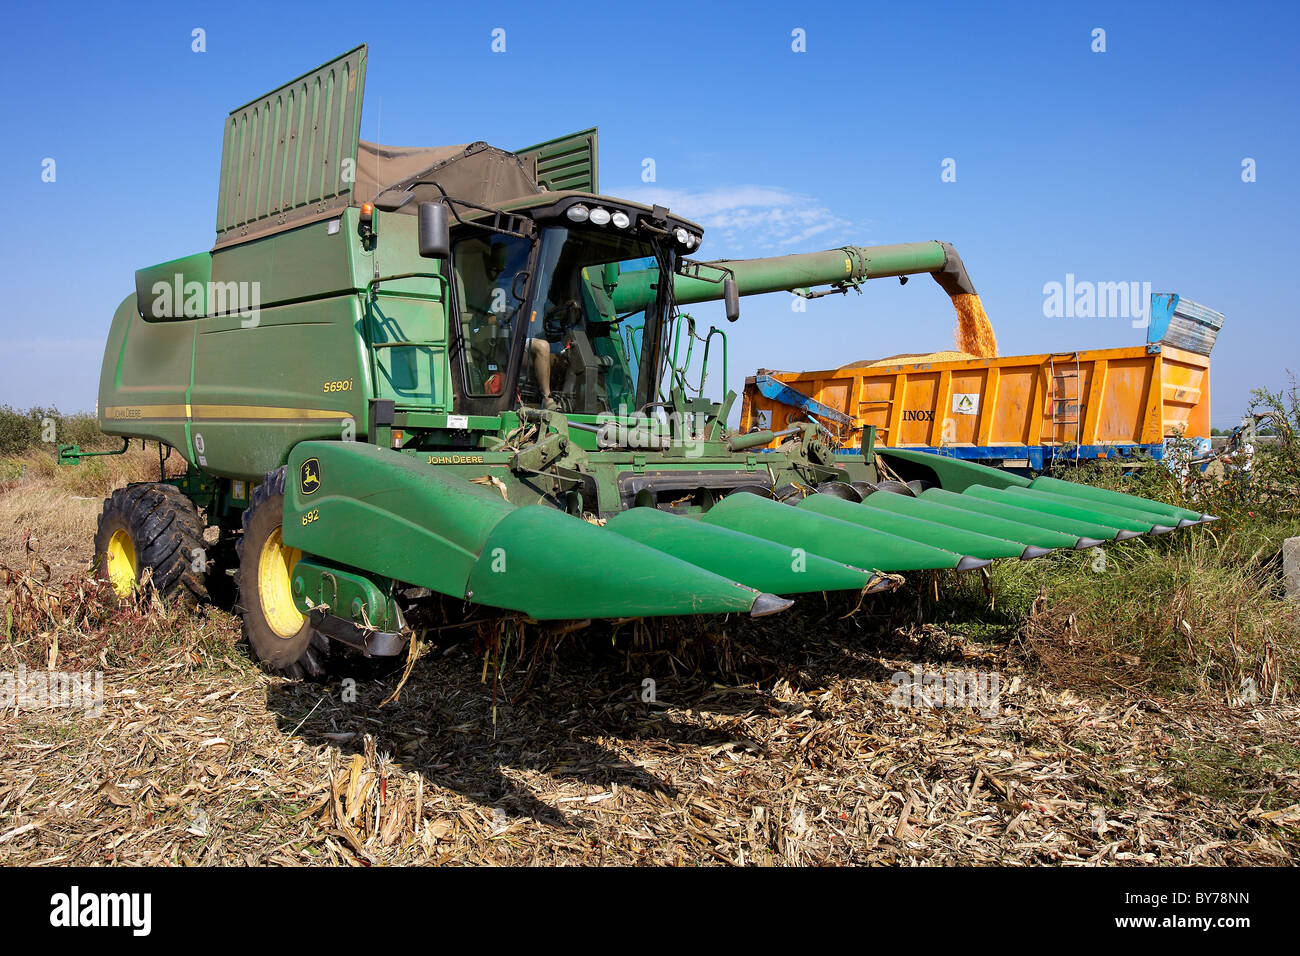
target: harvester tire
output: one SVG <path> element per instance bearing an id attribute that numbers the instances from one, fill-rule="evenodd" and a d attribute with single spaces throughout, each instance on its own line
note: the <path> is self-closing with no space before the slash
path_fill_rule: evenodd
<path id="1" fill-rule="evenodd" d="M 243 534 L 237 545 L 238 561 L 237 579 L 239 595 L 236 608 L 241 617 L 243 634 L 254 657 L 268 669 L 292 678 L 317 677 L 324 675 L 329 642 L 292 603 L 291 572 L 301 553 L 284 545 L 280 537 L 284 500 L 286 468 L 282 467 L 267 475 L 265 481 L 255 488 L 243 516 Z"/>
<path id="2" fill-rule="evenodd" d="M 139 483 L 118 490 L 105 500 L 95 538 L 96 569 L 100 577 L 110 583 L 119 597 L 128 597 L 144 578 L 147 570 L 150 582 L 161 596 L 190 607 L 209 597 L 205 579 L 206 555 L 202 520 L 193 502 L 176 486 L 162 483 Z"/>

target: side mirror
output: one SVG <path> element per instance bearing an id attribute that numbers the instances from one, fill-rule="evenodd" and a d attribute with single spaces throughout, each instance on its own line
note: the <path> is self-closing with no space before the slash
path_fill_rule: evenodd
<path id="1" fill-rule="evenodd" d="M 728 275 L 723 282 L 723 294 L 726 318 L 730 322 L 736 322 L 740 316 L 739 292 L 734 276 Z"/>
<path id="2" fill-rule="evenodd" d="M 418 207 L 418 251 L 421 258 L 446 259 L 450 257 L 450 242 L 447 206 L 442 203 L 432 202 L 421 202 Z"/>

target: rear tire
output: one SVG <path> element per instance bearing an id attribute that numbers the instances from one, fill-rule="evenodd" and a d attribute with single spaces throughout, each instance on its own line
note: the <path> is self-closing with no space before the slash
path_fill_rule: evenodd
<path id="1" fill-rule="evenodd" d="M 160 483 L 140 483 L 115 491 L 104 503 L 95 538 L 96 569 L 100 577 L 110 583 L 119 597 L 128 597 L 139 583 L 146 569 L 150 570 L 150 580 L 160 595 L 191 606 L 208 599 L 204 570 L 207 564 L 202 520 L 193 502 L 176 486 Z"/>
<path id="2" fill-rule="evenodd" d="M 286 469 L 282 467 L 267 475 L 264 482 L 255 488 L 243 516 L 243 534 L 237 546 L 238 562 L 237 580 L 239 597 L 236 608 L 242 619 L 244 636 L 254 657 L 269 670 L 297 679 L 324 676 L 329 640 L 312 626 L 310 618 L 300 612 L 292 602 L 291 579 L 293 566 L 302 553 L 284 545 L 281 538 Z"/>

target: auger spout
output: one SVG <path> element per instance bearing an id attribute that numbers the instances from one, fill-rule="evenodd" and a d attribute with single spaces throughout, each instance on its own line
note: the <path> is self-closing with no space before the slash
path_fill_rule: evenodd
<path id="1" fill-rule="evenodd" d="M 955 288 L 964 278 L 963 292 L 975 292 L 958 257 L 956 270 L 948 274 L 949 250 L 954 258 L 957 253 L 946 243 L 932 241 L 871 247 L 847 246 L 819 252 L 743 260 L 718 260 L 708 264 L 732 270 L 742 296 L 778 291 L 799 291 L 807 294 L 820 285 L 832 287 L 822 293 L 844 291 L 871 279 L 928 273 L 946 275 Z M 674 286 L 679 303 L 693 303 L 718 297 L 713 291 L 715 283 L 679 275 Z"/>
<path id="2" fill-rule="evenodd" d="M 674 277 L 674 293 L 677 303 L 685 305 L 723 298 L 722 270 L 732 273 L 741 296 L 787 291 L 809 298 L 846 292 L 872 279 L 906 276 L 929 273 L 951 298 L 958 317 L 957 343 L 964 351 L 983 356 L 996 355 L 996 344 L 988 320 L 961 257 L 949 242 L 931 241 L 877 246 L 847 246 L 818 252 L 739 260 L 713 260 Z M 651 269 L 620 274 L 613 302 L 619 313 L 636 312 L 653 302 L 658 273 Z"/>

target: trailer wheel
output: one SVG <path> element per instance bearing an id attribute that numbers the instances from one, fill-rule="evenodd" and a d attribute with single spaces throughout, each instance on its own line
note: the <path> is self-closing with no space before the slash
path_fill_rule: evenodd
<path id="1" fill-rule="evenodd" d="M 140 483 L 115 491 L 104 503 L 95 538 L 96 569 L 100 577 L 109 582 L 119 597 L 128 597 L 139 583 L 147 568 L 152 583 L 160 595 L 191 606 L 209 598 L 205 582 L 206 555 L 202 521 L 193 502 L 176 486 L 160 483 Z"/>
<path id="2" fill-rule="evenodd" d="M 313 627 L 309 618 L 298 610 L 292 599 L 291 578 L 293 567 L 301 557 L 301 552 L 284 544 L 281 535 L 286 469 L 282 467 L 267 475 L 264 482 L 255 488 L 243 516 L 243 534 L 238 544 L 238 611 L 242 617 L 243 633 L 255 658 L 269 669 L 294 678 L 323 676 L 328 639 Z"/>

